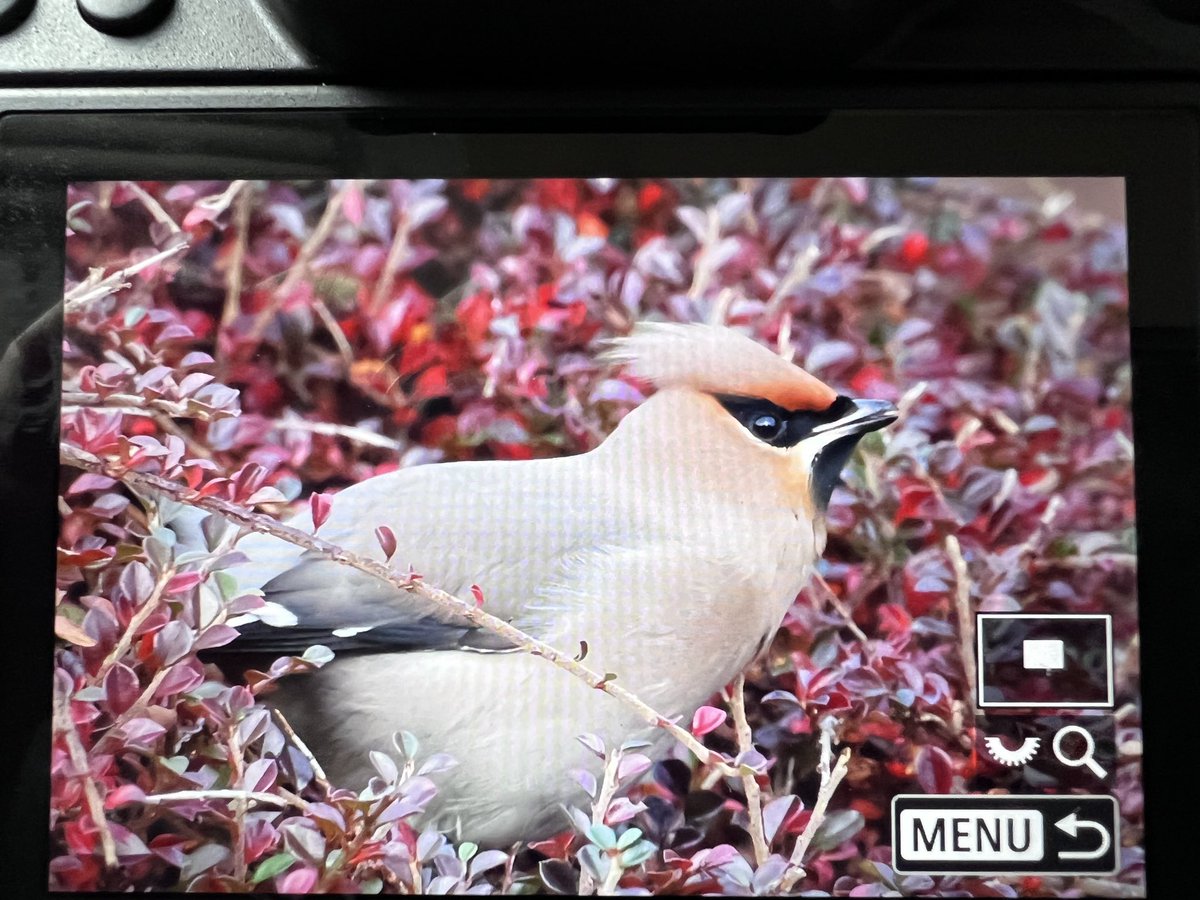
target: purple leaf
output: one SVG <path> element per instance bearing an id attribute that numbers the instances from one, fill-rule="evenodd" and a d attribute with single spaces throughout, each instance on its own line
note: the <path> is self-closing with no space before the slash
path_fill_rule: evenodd
<path id="1" fill-rule="evenodd" d="M 133 705 L 140 693 L 140 683 L 137 675 L 130 667 L 118 662 L 110 670 L 105 678 L 104 689 L 111 711 L 116 715 L 121 715 Z"/>

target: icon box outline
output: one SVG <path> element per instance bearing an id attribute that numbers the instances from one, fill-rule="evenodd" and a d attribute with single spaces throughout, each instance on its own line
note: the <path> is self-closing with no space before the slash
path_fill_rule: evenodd
<path id="1" fill-rule="evenodd" d="M 1115 679 L 1113 649 L 1113 622 L 1111 614 L 1086 613 L 1081 614 L 987 613 L 979 612 L 975 616 L 977 702 L 978 709 L 1013 709 L 1040 708 L 1063 709 L 1112 709 L 1115 705 Z M 1094 700 L 1082 701 L 1065 699 L 1050 701 L 985 701 L 984 650 L 982 621 L 987 620 L 1010 620 L 1015 619 L 1056 620 L 1103 620 L 1105 625 L 1105 652 L 1107 679 L 1107 699 L 1103 701 Z"/>
<path id="2" fill-rule="evenodd" d="M 1011 795 L 959 794 L 941 795 L 937 794 L 907 793 L 893 795 L 889 817 L 891 832 L 892 856 L 892 869 L 898 874 L 907 875 L 954 876 L 1003 876 L 1026 875 L 1082 876 L 1115 875 L 1120 871 L 1120 831 L 1121 827 L 1120 808 L 1115 796 L 1108 794 L 1033 794 Z M 902 868 L 899 860 L 898 821 L 899 812 L 896 801 L 908 799 L 960 802 L 966 800 L 981 800 L 985 802 L 1009 802 L 1018 803 L 1049 799 L 1053 802 L 1062 801 L 1065 807 L 1068 801 L 1107 799 L 1112 807 L 1112 846 L 1114 850 L 1114 868 L 1108 871 L 1087 870 L 1081 871 L 1071 871 L 1054 869 L 989 870 L 983 869 L 969 871 L 919 868 Z M 1055 827 L 1051 821 L 1047 827 Z"/>

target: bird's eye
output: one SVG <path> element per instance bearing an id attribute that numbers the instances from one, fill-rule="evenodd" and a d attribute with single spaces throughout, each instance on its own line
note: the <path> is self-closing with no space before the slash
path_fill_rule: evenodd
<path id="1" fill-rule="evenodd" d="M 755 436 L 765 442 L 771 442 L 779 438 L 785 426 L 785 422 L 779 417 L 770 413 L 763 413 L 753 417 L 750 423 L 750 429 Z"/>

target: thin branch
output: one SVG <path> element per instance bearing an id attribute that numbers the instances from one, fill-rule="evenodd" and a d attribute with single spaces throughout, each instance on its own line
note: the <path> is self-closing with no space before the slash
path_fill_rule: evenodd
<path id="1" fill-rule="evenodd" d="M 64 309 L 67 314 L 80 310 L 93 301 L 130 286 L 126 279 L 188 248 L 190 244 L 185 240 L 104 277 L 100 277 L 100 269 L 93 270 L 89 277 L 64 294 Z"/>
<path id="2" fill-rule="evenodd" d="M 315 312 L 325 326 L 336 346 L 347 371 L 351 369 L 354 363 L 354 355 L 353 350 L 340 326 L 324 301 L 319 297 L 314 296 L 312 303 Z"/>
<path id="3" fill-rule="evenodd" d="M 95 743 L 94 750 L 98 750 L 111 740 L 115 739 L 116 735 L 126 723 L 143 713 L 171 669 L 169 666 L 163 666 L 155 674 L 149 683 L 132 705 L 125 710 L 108 728 L 104 735 Z"/>
<path id="4" fill-rule="evenodd" d="M 234 877 L 241 882 L 246 876 L 245 817 L 247 810 L 247 799 L 244 793 L 232 800 L 233 813 L 232 844 Z M 230 765 L 231 781 L 235 784 L 242 784 L 244 773 L 244 757 L 236 723 L 232 723 L 228 730 L 228 761 Z"/>
<path id="5" fill-rule="evenodd" d="M 87 752 L 80 739 L 70 713 L 68 695 L 60 690 L 56 682 L 54 697 L 54 722 L 56 731 L 63 735 L 74 769 L 83 779 L 83 790 L 89 813 L 98 830 L 106 867 L 110 869 L 116 868 L 118 864 L 115 841 L 107 820 L 97 784 L 92 776 Z"/>
<path id="6" fill-rule="evenodd" d="M 272 706 L 271 711 L 277 725 L 301 755 L 305 757 L 313 771 L 315 782 L 327 796 L 332 787 L 322 767 L 312 752 L 292 728 L 280 710 Z"/>
<path id="7" fill-rule="evenodd" d="M 236 415 L 236 413 L 208 408 L 194 400 L 183 400 L 177 401 L 160 398 L 147 399 L 137 394 L 115 393 L 102 396 L 91 392 L 65 390 L 62 395 L 63 412 L 69 412 L 81 408 L 110 408 L 133 414 L 145 414 L 146 409 L 157 410 L 174 417 L 200 419 L 206 421 Z"/>
<path id="8" fill-rule="evenodd" d="M 598 795 L 592 806 L 592 824 L 603 824 L 605 815 L 617 789 L 617 772 L 622 754 L 619 749 L 609 750 Z M 586 867 L 581 866 L 577 892 L 583 897 L 595 893 L 595 884 Z M 614 859 L 611 864 L 617 865 Z"/>
<path id="9" fill-rule="evenodd" d="M 143 189 L 136 181 L 124 181 L 125 186 L 135 195 L 156 221 L 166 226 L 172 236 L 181 233 L 181 228 L 159 203 L 156 199 Z"/>
<path id="10" fill-rule="evenodd" d="M 708 323 L 712 325 L 725 325 L 728 317 L 729 312 L 736 295 L 733 289 L 727 287 L 720 290 L 709 312 Z"/>
<path id="11" fill-rule="evenodd" d="M 847 628 L 852 632 L 859 641 L 865 643 L 869 640 L 868 637 L 854 621 L 852 611 L 833 590 L 824 577 L 814 569 L 811 579 L 824 591 L 829 602 L 843 619 Z"/>
<path id="12" fill-rule="evenodd" d="M 720 239 L 720 219 L 716 207 L 710 207 L 707 211 L 705 235 L 701 242 L 693 273 L 693 280 L 688 292 L 689 298 L 695 299 L 703 296 L 714 273 L 712 261 Z"/>
<path id="13" fill-rule="evenodd" d="M 763 314 L 764 320 L 769 322 L 774 320 L 793 289 L 809 279 L 813 266 L 821 253 L 815 243 L 807 246 L 796 254 L 790 270 L 784 278 L 779 282 L 768 301 Z"/>
<path id="14" fill-rule="evenodd" d="M 765 836 L 762 809 L 762 795 L 754 772 L 747 771 L 740 775 L 746 799 L 750 833 L 755 854 L 756 866 L 760 866 L 766 863 L 770 855 L 770 849 Z M 730 705 L 738 742 L 739 752 L 745 753 L 753 749 L 752 732 L 746 715 L 744 691 L 745 685 L 745 674 L 740 672 L 735 681 L 732 689 Z"/>
<path id="15" fill-rule="evenodd" d="M 341 211 L 352 184 L 348 180 L 330 198 L 314 230 L 300 248 L 295 259 L 269 301 L 256 317 L 247 334 L 251 342 L 259 341 L 270 322 L 307 273 L 314 256 L 327 240 Z"/>
<path id="16" fill-rule="evenodd" d="M 284 431 L 303 431 L 328 436 L 343 437 L 349 440 L 394 451 L 398 453 L 405 451 L 405 445 L 396 440 L 361 427 L 325 422 L 317 422 L 300 418 L 275 419 L 271 427 Z"/>
<path id="17" fill-rule="evenodd" d="M 965 724 L 973 728 L 976 703 L 976 663 L 974 645 L 974 624 L 971 606 L 969 574 L 957 538 L 953 535 L 946 535 L 944 546 L 955 576 L 955 606 L 958 628 L 960 660 L 964 671 L 964 677 L 967 688 L 967 699 L 958 701 L 957 718 L 966 720 L 954 723 L 958 728 Z"/>
<path id="18" fill-rule="evenodd" d="M 851 749 L 845 748 L 839 756 L 836 764 L 831 767 L 833 718 L 829 717 L 822 722 L 821 731 L 820 785 L 816 802 L 804 830 L 798 839 L 789 860 L 789 867 L 783 875 L 780 886 L 781 893 L 790 892 L 798 881 L 805 876 L 803 860 L 817 832 L 824 820 L 829 801 L 847 772 Z"/>
<path id="19" fill-rule="evenodd" d="M 218 329 L 224 329 L 230 326 L 241 310 L 241 299 L 244 275 L 244 261 L 247 248 L 250 216 L 252 201 L 252 191 L 244 190 L 238 193 L 233 217 L 234 243 L 226 274 L 226 296 Z"/>
<path id="20" fill-rule="evenodd" d="M 113 478 L 143 492 L 164 494 L 180 502 L 216 513 L 236 524 L 252 531 L 271 535 L 386 582 L 399 590 L 423 599 L 473 625 L 499 635 L 521 650 L 542 658 L 629 706 L 647 723 L 666 730 L 705 763 L 719 767 L 726 776 L 738 776 L 739 771 L 685 730 L 614 681 L 577 662 L 571 654 L 562 652 L 486 612 L 483 608 L 424 582 L 418 574 L 402 576 L 385 563 L 355 554 L 314 535 L 220 498 L 199 496 L 184 485 L 153 475 L 128 470 L 116 463 L 106 461 L 63 441 L 60 445 L 60 458 L 63 463 Z"/>
<path id="21" fill-rule="evenodd" d="M 400 210 L 395 232 L 378 279 L 373 290 L 369 308 L 370 315 L 375 316 L 387 301 L 391 293 L 397 271 L 408 254 L 410 233 L 410 225 L 406 212 Z"/>
<path id="22" fill-rule="evenodd" d="M 148 598 L 134 614 L 125 630 L 111 652 L 105 658 L 92 680 L 92 684 L 101 684 L 110 670 L 129 650 L 138 630 L 144 623 L 158 608 L 168 583 L 175 574 L 174 567 L 168 567 L 162 571 L 156 581 Z"/>
<path id="23" fill-rule="evenodd" d="M 215 790 L 188 790 L 158 794 L 147 795 L 139 799 L 126 801 L 126 803 L 141 803 L 149 805 L 167 805 L 175 803 L 217 800 L 229 800 L 240 801 L 279 808 L 304 808 L 309 804 L 292 794 L 279 794 L 231 789 L 217 789 Z"/>

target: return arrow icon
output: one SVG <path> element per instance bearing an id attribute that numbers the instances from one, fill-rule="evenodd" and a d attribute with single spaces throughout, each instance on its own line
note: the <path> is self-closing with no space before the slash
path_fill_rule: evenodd
<path id="1" fill-rule="evenodd" d="M 1096 850 L 1080 851 L 1059 851 L 1058 856 L 1062 859 L 1078 859 L 1085 860 L 1096 859 L 1104 855 L 1108 851 L 1111 844 L 1111 838 L 1106 827 L 1100 823 L 1092 821 L 1078 819 L 1074 811 L 1055 823 L 1055 827 L 1073 837 L 1077 837 L 1080 829 L 1092 829 L 1099 833 L 1101 838 L 1100 846 Z"/>

